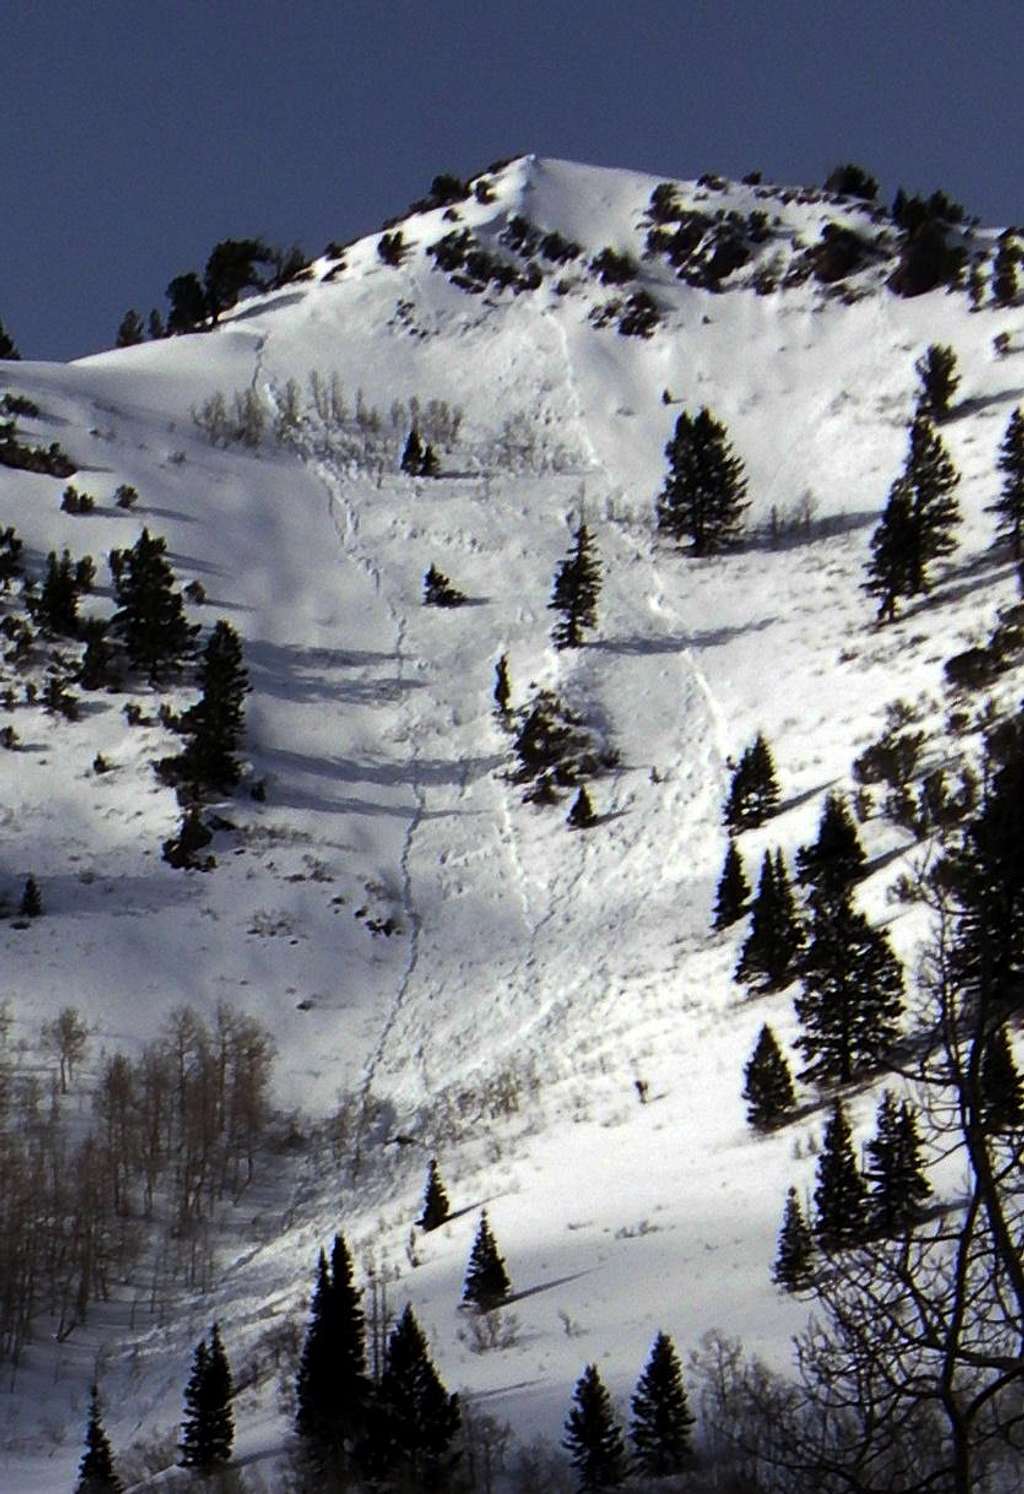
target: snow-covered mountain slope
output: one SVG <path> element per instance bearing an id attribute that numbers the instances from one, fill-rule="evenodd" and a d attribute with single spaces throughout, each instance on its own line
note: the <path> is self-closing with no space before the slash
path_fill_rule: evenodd
<path id="1" fill-rule="evenodd" d="M 725 847 L 720 813 L 732 757 L 764 729 L 783 778 L 784 812 L 741 843 L 749 874 L 769 845 L 791 853 L 812 835 L 826 788 L 849 788 L 851 758 L 879 733 L 888 702 L 913 699 L 929 729 L 944 729 L 943 660 L 982 635 L 1014 593 L 1012 568 L 991 549 L 996 447 L 1024 385 L 1018 371 L 1020 309 L 969 311 L 964 293 L 890 294 L 896 233 L 856 202 L 714 182 L 677 188 L 687 211 L 769 215 L 765 240 L 713 291 L 645 252 L 654 179 L 526 157 L 484 176 L 476 196 L 403 219 L 401 264 L 383 263 L 376 235 L 312 266 L 309 278 L 243 303 L 214 331 L 112 352 L 69 365 L 4 364 L 0 383 L 41 407 L 17 423 L 25 439 L 66 448 L 97 508 L 86 517 L 60 511 L 61 481 L 0 468 L 0 526 L 14 524 L 36 575 L 51 548 L 96 557 L 99 586 L 84 610 L 110 615 L 109 550 L 133 544 L 143 526 L 164 537 L 177 575 L 206 589 L 193 621 L 228 619 L 243 637 L 250 676 L 246 786 L 222 805 L 212 873 L 173 871 L 159 856 L 180 812 L 151 765 L 174 747 L 155 711 L 193 699 L 187 687 L 84 695 L 77 724 L 19 702 L 10 717 L 22 746 L 5 756 L 4 873 L 12 900 L 29 871 L 42 885 L 46 916 L 1 935 L 17 1037 L 34 1044 L 40 1023 L 71 1001 L 94 1023 L 93 1055 L 152 1039 L 173 1007 L 230 1002 L 274 1031 L 279 1102 L 323 1117 L 343 1094 L 377 1098 L 380 1118 L 357 1128 L 361 1173 L 313 1152 L 238 1215 L 234 1251 L 209 1294 L 180 1302 L 172 1321 L 130 1329 L 112 1307 L 61 1346 L 55 1385 L 46 1347 L 35 1348 L 11 1395 L 8 1425 L 23 1441 L 18 1488 L 66 1487 L 100 1344 L 114 1443 L 175 1419 L 192 1343 L 215 1314 L 238 1361 L 300 1301 L 319 1245 L 342 1226 L 358 1249 L 402 1271 L 391 1295 L 414 1301 L 449 1385 L 467 1387 L 524 1435 L 556 1436 L 581 1364 L 593 1358 L 619 1398 L 628 1392 L 659 1326 L 684 1350 L 715 1325 L 780 1363 L 802 1309 L 772 1292 L 767 1274 L 786 1185 L 810 1182 L 818 1114 L 765 1141 L 748 1133 L 739 1096 L 742 1066 L 765 1019 L 794 1036 L 791 995 L 750 1001 L 731 979 L 740 933 L 710 937 L 710 906 Z M 960 548 L 927 602 L 879 633 L 860 587 L 871 529 L 903 459 L 919 354 L 934 341 L 954 346 L 964 379 L 943 437 L 962 475 Z M 571 834 L 562 808 L 527 806 L 505 776 L 509 745 L 493 716 L 494 662 L 505 653 L 517 706 L 552 685 L 601 730 L 619 763 L 592 787 L 599 826 Z M 677 410 L 707 405 L 725 424 L 749 475 L 749 541 L 736 555 L 696 562 L 656 539 L 652 510 Z M 475 1212 L 405 1252 L 427 1155 L 438 1154 L 457 1209 L 485 1201 L 518 1291 L 519 1341 L 501 1352 L 472 1354 L 456 1308 Z M 594 530 L 604 576 L 596 637 L 578 652 L 550 645 L 550 580 L 581 514 Z M 863 904 L 912 963 L 924 919 L 885 899 L 907 835 L 876 819 L 862 833 L 880 868 L 863 886 Z M 840 288 L 813 278 L 779 287 L 826 222 L 884 239 Z M 433 482 L 398 471 L 414 396 L 425 430 L 463 414 Z M 268 1451 L 286 1434 L 271 1375 L 238 1406 L 240 1447 Z M 194 420 L 248 392 L 267 420 L 259 443 L 212 442 Z M 513 220 L 560 239 L 581 252 L 560 262 L 509 247 Z M 435 563 L 472 603 L 452 611 L 422 607 L 422 575 Z M 427 248 L 465 230 L 491 259 L 440 270 Z M 660 316 L 650 337 L 620 335 L 615 320 L 641 289 Z M 630 283 L 604 286 L 588 264 L 606 246 L 636 262 Z M 538 284 L 481 287 L 497 260 Z M 47 1459 L 32 1455 L 41 1419 L 62 1431 Z M 420 1142 L 397 1155 L 381 1143 L 397 1129 Z M 112 502 L 123 482 L 141 494 L 131 513 Z M 648 1080 L 653 1103 L 636 1105 L 636 1077 Z M 867 1126 L 874 1100 L 863 1095 L 853 1113 Z M 126 700 L 152 724 L 127 726 Z"/>

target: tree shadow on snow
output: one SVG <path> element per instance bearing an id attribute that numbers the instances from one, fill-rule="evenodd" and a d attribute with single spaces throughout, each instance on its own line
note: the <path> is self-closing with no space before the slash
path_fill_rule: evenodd
<path id="1" fill-rule="evenodd" d="M 552 1290 L 562 1285 L 579 1279 L 591 1273 L 590 1269 L 569 1274 L 516 1292 L 510 1293 L 506 1300 L 507 1304 L 515 1303 Z"/>
<path id="2" fill-rule="evenodd" d="M 791 796 L 780 804 L 776 813 L 781 814 L 801 806 L 831 787 L 839 779 L 833 778 L 813 787 Z"/>
<path id="3" fill-rule="evenodd" d="M 953 406 L 948 416 L 941 424 L 946 425 L 960 419 L 981 413 L 987 409 L 1010 402 L 1017 403 L 1024 397 L 1024 387 L 1016 387 L 996 392 L 995 394 L 974 396 L 964 399 Z"/>

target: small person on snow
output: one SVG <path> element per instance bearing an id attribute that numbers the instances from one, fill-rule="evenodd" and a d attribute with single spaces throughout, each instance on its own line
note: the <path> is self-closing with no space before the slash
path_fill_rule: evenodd
<path id="1" fill-rule="evenodd" d="M 646 1105 L 648 1098 L 649 1085 L 646 1079 L 635 1078 L 634 1083 L 640 1103 Z"/>

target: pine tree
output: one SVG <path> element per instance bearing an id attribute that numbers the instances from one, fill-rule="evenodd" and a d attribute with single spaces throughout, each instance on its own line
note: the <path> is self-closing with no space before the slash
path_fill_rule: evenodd
<path id="1" fill-rule="evenodd" d="M 451 1485 L 446 1481 L 457 1456 L 452 1450 L 462 1422 L 457 1396 L 447 1392 L 430 1359 L 426 1342 L 411 1307 L 407 1305 L 389 1338 L 378 1392 L 371 1416 L 369 1433 L 359 1455 L 361 1465 L 374 1481 L 384 1481 L 391 1472 L 404 1472 L 412 1481 L 408 1487 L 445 1490 Z"/>
<path id="2" fill-rule="evenodd" d="M 432 563 L 424 577 L 424 605 L 429 605 L 449 608 L 463 605 L 467 600 L 464 594 L 449 581 L 448 577 Z"/>
<path id="3" fill-rule="evenodd" d="M 440 463 L 432 443 L 427 443 L 424 448 L 420 468 L 420 476 L 434 479 L 440 476 Z"/>
<path id="4" fill-rule="evenodd" d="M 21 356 L 13 340 L 6 330 L 2 321 L 0 321 L 0 360 L 19 361 Z"/>
<path id="5" fill-rule="evenodd" d="M 739 920 L 745 913 L 751 889 L 745 875 L 742 858 L 735 840 L 730 837 L 717 890 L 712 927 L 716 931 L 721 931 Z"/>
<path id="6" fill-rule="evenodd" d="M 117 348 L 124 348 L 141 344 L 144 340 L 144 324 L 142 318 L 137 311 L 131 309 L 126 312 L 119 325 L 115 344 Z"/>
<path id="7" fill-rule="evenodd" d="M 632 1417 L 628 1434 L 634 1450 L 633 1464 L 642 1474 L 656 1478 L 671 1476 L 681 1472 L 690 1464 L 693 1454 L 691 1432 L 695 1419 L 690 1410 L 677 1353 L 670 1337 L 660 1331 L 655 1339 L 646 1365 L 638 1381 L 631 1403 Z"/>
<path id="8" fill-rule="evenodd" d="M 200 701 L 183 715 L 182 726 L 190 739 L 183 753 L 172 761 L 180 780 L 199 786 L 228 791 L 238 784 L 242 771 L 236 756 L 244 730 L 244 699 L 251 688 L 243 659 L 242 642 L 228 621 L 219 620 L 207 641 L 199 666 L 197 682 L 202 692 Z"/>
<path id="9" fill-rule="evenodd" d="M 983 1120 L 987 1130 L 1004 1131 L 1018 1128 L 1024 1125 L 1024 1086 L 1014 1060 L 1013 1053 L 1005 1024 L 1000 1023 L 988 1038 L 983 1051 L 979 1075 L 979 1087 Z"/>
<path id="10" fill-rule="evenodd" d="M 595 629 L 597 601 L 600 589 L 600 566 L 588 528 L 585 523 L 581 523 L 573 535 L 573 546 L 567 559 L 560 564 L 555 574 L 552 597 L 547 609 L 559 613 L 559 618 L 552 630 L 552 639 L 557 649 L 576 648 L 582 646 L 584 633 Z"/>
<path id="11" fill-rule="evenodd" d="M 406 441 L 401 460 L 401 470 L 408 475 L 417 476 L 422 475 L 424 455 L 423 446 L 418 430 L 414 426 L 410 431 Z"/>
<path id="12" fill-rule="evenodd" d="M 566 823 L 573 829 L 585 829 L 590 828 L 598 822 L 598 817 L 594 810 L 586 785 L 581 785 L 578 790 L 568 813 Z"/>
<path id="13" fill-rule="evenodd" d="M 872 1225 L 884 1236 L 893 1236 L 916 1219 L 923 1200 L 929 1196 L 931 1189 L 923 1170 L 920 1138 L 917 1132 L 914 1108 L 907 1102 L 898 1105 L 891 1091 L 885 1090 L 877 1109 L 875 1137 L 867 1143 L 866 1152 L 869 1159 L 866 1176 L 871 1186 L 869 1205 Z"/>
<path id="14" fill-rule="evenodd" d="M 770 991 L 786 985 L 796 974 L 796 962 L 803 945 L 803 935 L 781 853 L 774 858 L 766 851 L 763 858 L 757 893 L 752 904 L 750 930 L 741 951 L 735 972 L 735 979 L 759 991 Z"/>
<path id="15" fill-rule="evenodd" d="M 181 1465 L 208 1472 L 229 1461 L 234 1439 L 234 1426 L 231 1402 L 233 1395 L 232 1377 L 217 1324 L 213 1324 L 209 1346 L 204 1338 L 196 1346 L 192 1371 L 185 1393 L 185 1413 L 182 1426 Z"/>
<path id="16" fill-rule="evenodd" d="M 824 901 L 830 902 L 844 897 L 863 872 L 867 859 L 851 815 L 842 796 L 829 792 L 824 802 L 816 840 L 812 846 L 799 848 L 796 858 L 799 883 L 808 889 L 811 906 Z"/>
<path id="17" fill-rule="evenodd" d="M 1011 415 L 997 461 L 997 466 L 1004 475 L 1001 497 L 986 510 L 998 514 L 999 526 L 996 536 L 996 544 L 1009 544 L 1014 562 L 1019 562 L 1024 554 L 1024 415 L 1018 407 Z"/>
<path id="18" fill-rule="evenodd" d="M 801 964 L 802 991 L 794 1003 L 803 1031 L 796 1044 L 807 1061 L 800 1078 L 846 1083 L 858 1072 L 878 1068 L 899 1037 L 903 1001 L 903 973 L 884 932 L 874 929 L 860 912 L 854 909 L 848 894 L 815 907 L 811 921 L 810 942 Z"/>
<path id="19" fill-rule="evenodd" d="M 621 1430 L 615 1421 L 609 1396 L 595 1364 L 588 1364 L 575 1387 L 572 1407 L 565 1423 L 565 1436 L 562 1445 L 571 1455 L 571 1462 L 579 1477 L 578 1490 L 583 1494 L 622 1486 L 628 1473 L 626 1453 Z"/>
<path id="20" fill-rule="evenodd" d="M 43 908 L 40 890 L 34 876 L 30 875 L 26 879 L 19 907 L 19 915 L 23 918 L 35 918 L 41 916 Z"/>
<path id="21" fill-rule="evenodd" d="M 993 304 L 1004 308 L 1011 305 L 1016 301 L 1019 291 L 1017 268 L 1020 258 L 1020 250 L 1015 241 L 1007 235 L 1000 239 L 994 262 L 991 285 Z"/>
<path id="22" fill-rule="evenodd" d="M 79 1478 L 75 1488 L 75 1494 L 122 1494 L 123 1484 L 114 1471 L 112 1450 L 102 1420 L 97 1386 L 93 1385 L 90 1391 L 89 1409 L 85 1440 L 86 1448 L 79 1467 Z"/>
<path id="23" fill-rule="evenodd" d="M 441 1178 L 437 1162 L 432 1159 L 429 1164 L 422 1211 L 421 1215 L 417 1222 L 424 1231 L 431 1231 L 437 1228 L 448 1219 L 450 1211 L 448 1196 Z"/>
<path id="24" fill-rule="evenodd" d="M 502 654 L 497 661 L 495 668 L 495 680 L 493 692 L 493 698 L 498 716 L 503 725 L 507 725 L 511 717 L 511 687 L 508 668 L 508 654 Z"/>
<path id="25" fill-rule="evenodd" d="M 768 1131 L 784 1123 L 795 1109 L 795 1096 L 790 1069 L 771 1028 L 766 1023 L 761 1029 L 755 1048 L 744 1070 L 743 1098 L 747 1103 L 747 1122 L 757 1130 Z"/>
<path id="26" fill-rule="evenodd" d="M 871 558 L 867 564 L 867 579 L 862 588 L 869 594 L 878 598 L 878 621 L 882 623 L 896 620 L 898 599 L 911 594 L 911 559 L 914 547 L 914 530 L 911 489 L 905 479 L 901 476 L 892 485 L 882 517 L 871 538 Z"/>
<path id="27" fill-rule="evenodd" d="M 921 382 L 917 409 L 938 424 L 949 416 L 951 399 L 961 379 L 956 371 L 957 361 L 954 349 L 950 345 L 931 344 L 914 366 Z"/>
<path id="28" fill-rule="evenodd" d="M 499 1306 L 508 1299 L 511 1287 L 505 1264 L 498 1250 L 484 1209 L 469 1259 L 464 1285 L 462 1302 L 475 1305 L 481 1312 L 490 1311 Z"/>
<path id="29" fill-rule="evenodd" d="M 203 1419 L 204 1403 L 204 1386 L 207 1374 L 209 1351 L 204 1337 L 197 1343 L 194 1354 L 191 1374 L 186 1386 L 184 1397 L 184 1413 L 180 1449 L 182 1466 L 207 1470 L 210 1466 Z"/>
<path id="30" fill-rule="evenodd" d="M 912 596 L 928 590 L 927 567 L 932 561 L 950 555 L 958 547 L 952 531 L 960 518 L 959 508 L 952 494 L 959 482 L 959 476 L 930 420 L 919 414 L 912 423 L 905 475 L 910 486 L 915 543 L 909 575 Z"/>
<path id="31" fill-rule="evenodd" d="M 187 623 L 180 593 L 174 590 L 174 576 L 166 558 L 166 542 L 161 538 L 152 538 L 145 528 L 133 549 L 111 555 L 111 566 L 119 608 L 113 619 L 113 627 L 122 635 L 131 665 L 147 672 L 150 684 L 156 685 L 165 672 L 177 670 L 194 651 L 194 639 L 199 628 Z"/>
<path id="32" fill-rule="evenodd" d="M 33 604 L 33 613 L 40 625 L 50 632 L 70 637 L 77 636 L 79 629 L 78 607 L 79 593 L 75 567 L 68 550 L 64 549 L 59 560 L 55 551 L 48 552 L 47 570 L 37 598 Z"/>
<path id="33" fill-rule="evenodd" d="M 777 811 L 780 791 L 772 753 L 763 734 L 759 732 L 753 744 L 745 750 L 734 771 L 724 811 L 725 825 L 732 830 L 740 831 L 758 826 Z"/>
<path id="34" fill-rule="evenodd" d="M 657 503 L 657 527 L 681 544 L 688 539 L 694 556 L 710 555 L 738 540 L 743 514 L 748 505 L 744 500 L 747 486 L 742 462 L 732 451 L 724 425 L 715 420 L 707 408 L 702 408 L 695 418 L 684 412 L 678 418 L 673 436 L 664 448 L 670 469 Z"/>
<path id="35" fill-rule="evenodd" d="M 850 1247 L 862 1241 L 869 1221 L 867 1185 L 857 1166 L 850 1127 L 842 1104 L 836 1102 L 826 1128 L 816 1174 L 814 1235 L 826 1246 L 839 1249 Z"/>
<path id="36" fill-rule="evenodd" d="M 370 1395 L 370 1384 L 366 1369 L 365 1324 L 360 1294 L 353 1284 L 353 1263 L 343 1234 L 334 1237 L 330 1261 L 321 1249 L 306 1335 L 296 1382 L 296 1432 L 322 1453 L 329 1453 L 335 1460 L 357 1443 L 365 1426 Z"/>
<path id="37" fill-rule="evenodd" d="M 778 1238 L 777 1251 L 771 1274 L 773 1282 L 788 1292 L 799 1292 L 808 1288 L 812 1282 L 814 1246 L 812 1235 L 801 1210 L 796 1189 L 791 1186 L 788 1190 L 783 1219 Z"/>

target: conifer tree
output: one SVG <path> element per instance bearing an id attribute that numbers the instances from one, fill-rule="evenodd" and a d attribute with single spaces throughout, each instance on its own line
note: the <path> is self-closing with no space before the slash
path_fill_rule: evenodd
<path id="1" fill-rule="evenodd" d="M 465 595 L 449 581 L 448 577 L 432 563 L 424 577 L 424 605 L 429 605 L 449 608 L 463 605 L 467 600 Z"/>
<path id="2" fill-rule="evenodd" d="M 903 1005 L 903 973 L 884 932 L 874 929 L 861 912 L 854 909 L 848 892 L 841 897 L 813 908 L 809 945 L 801 963 L 802 991 L 794 1003 L 803 1031 L 796 1044 L 807 1061 L 801 1077 L 821 1082 L 847 1083 L 856 1073 L 877 1068 L 898 1039 Z"/>
<path id="3" fill-rule="evenodd" d="M 872 1225 L 884 1236 L 893 1236 L 917 1217 L 922 1202 L 932 1192 L 922 1166 L 920 1139 L 913 1107 L 905 1101 L 898 1105 L 892 1092 L 885 1089 L 877 1110 L 875 1136 L 867 1143 L 866 1152 L 869 1159 L 866 1176 L 871 1186 L 869 1205 Z"/>
<path id="4" fill-rule="evenodd" d="M 144 324 L 142 318 L 136 310 L 130 309 L 125 314 L 118 327 L 115 346 L 120 349 L 140 344 L 144 341 Z"/>
<path id="5" fill-rule="evenodd" d="M 869 1220 L 867 1185 L 858 1168 L 849 1124 L 843 1106 L 837 1100 L 826 1128 L 816 1174 L 814 1235 L 826 1246 L 837 1249 L 847 1248 L 862 1242 Z"/>
<path id="6" fill-rule="evenodd" d="M 566 823 L 573 829 L 589 829 L 597 823 L 598 817 L 594 810 L 589 793 L 585 785 L 580 785 L 569 811 Z"/>
<path id="7" fill-rule="evenodd" d="M 552 639 L 557 649 L 578 648 L 583 644 L 585 632 L 595 629 L 597 601 L 600 589 L 600 566 L 588 528 L 585 523 L 581 523 L 573 535 L 573 546 L 567 559 L 560 564 L 555 574 L 552 597 L 547 607 L 560 615 L 552 630 Z"/>
<path id="8" fill-rule="evenodd" d="M 1014 561 L 1019 562 L 1024 554 L 1024 415 L 1019 407 L 1011 415 L 1000 450 L 997 466 L 1004 475 L 1001 496 L 987 511 L 993 512 L 998 516 L 999 526 L 996 536 L 996 543 L 1009 545 Z"/>
<path id="9" fill-rule="evenodd" d="M 55 551 L 48 552 L 46 573 L 37 598 L 33 603 L 33 613 L 39 624 L 50 632 L 70 637 L 78 636 L 79 624 L 78 614 L 79 594 L 75 566 L 68 550 L 64 549 L 59 560 Z"/>
<path id="10" fill-rule="evenodd" d="M 803 935 L 781 853 L 774 858 L 766 851 L 763 858 L 757 893 L 752 904 L 750 930 L 741 951 L 735 972 L 735 979 L 759 991 L 779 989 L 795 976 L 797 959 L 803 944 Z"/>
<path id="11" fill-rule="evenodd" d="M 251 688 L 243 659 L 242 642 L 228 621 L 219 620 L 207 641 L 199 666 L 197 682 L 202 692 L 201 700 L 182 715 L 182 727 L 190 739 L 183 753 L 169 762 L 178 780 L 227 792 L 238 784 L 242 771 L 236 756 L 244 730 L 244 698 Z"/>
<path id="12" fill-rule="evenodd" d="M 1005 1023 L 1000 1023 L 987 1039 L 982 1055 L 979 1077 L 979 1086 L 983 1119 L 986 1127 L 993 1131 L 1005 1131 L 1021 1127 L 1024 1123 L 1024 1086 L 1014 1058 Z"/>
<path id="13" fill-rule="evenodd" d="M 766 1023 L 761 1029 L 755 1048 L 744 1070 L 743 1098 L 747 1103 L 747 1121 L 756 1130 L 768 1131 L 785 1122 L 795 1107 L 795 1095 L 789 1066 L 770 1027 Z"/>
<path id="14" fill-rule="evenodd" d="M 830 792 L 826 797 L 819 823 L 817 839 L 812 846 L 799 848 L 796 858 L 799 883 L 808 889 L 809 902 L 813 906 L 823 901 L 832 902 L 845 896 L 864 870 L 867 858 L 859 838 L 855 824 L 842 796 Z"/>
<path id="15" fill-rule="evenodd" d="M 788 1190 L 783 1219 L 778 1238 L 777 1251 L 771 1274 L 773 1282 L 788 1292 L 799 1292 L 808 1288 L 812 1282 L 814 1246 L 812 1234 L 805 1220 L 799 1203 L 796 1188 L 791 1186 Z"/>
<path id="16" fill-rule="evenodd" d="M 657 527 L 681 544 L 687 539 L 695 556 L 708 556 L 736 542 L 740 532 L 747 485 L 742 462 L 733 452 L 724 426 L 703 407 L 695 418 L 684 412 L 679 415 L 673 436 L 664 449 L 670 468 L 657 503 Z"/>
<path id="17" fill-rule="evenodd" d="M 182 1427 L 182 1465 L 208 1472 L 229 1461 L 234 1441 L 234 1424 L 231 1403 L 233 1395 L 232 1376 L 218 1327 L 215 1322 L 212 1326 L 209 1345 L 204 1338 L 196 1347 L 192 1372 L 185 1393 L 185 1414 Z"/>
<path id="18" fill-rule="evenodd" d="M 961 516 L 953 494 L 960 477 L 931 421 L 921 412 L 911 422 L 908 452 L 904 469 L 891 488 L 887 508 L 871 542 L 872 553 L 865 590 L 880 597 L 879 619 L 892 620 L 898 597 L 918 595 L 928 590 L 928 566 L 935 560 L 951 554 L 958 546 L 953 531 Z"/>
<path id="19" fill-rule="evenodd" d="M 504 1303 L 510 1294 L 511 1286 L 504 1261 L 498 1250 L 484 1209 L 468 1262 L 462 1297 L 463 1302 L 475 1305 L 482 1312 L 490 1311 Z"/>
<path id="20" fill-rule="evenodd" d="M 1001 307 L 1011 306 L 1016 300 L 1019 292 L 1017 268 L 1020 258 L 1020 248 L 1011 237 L 1005 235 L 1001 238 L 995 257 L 991 284 L 993 303 Z"/>
<path id="21" fill-rule="evenodd" d="M 209 1358 L 209 1351 L 204 1337 L 197 1343 L 194 1354 L 191 1374 L 184 1393 L 184 1415 L 182 1424 L 180 1449 L 182 1466 L 207 1470 L 210 1466 L 203 1422 L 203 1398 Z"/>
<path id="22" fill-rule="evenodd" d="M 931 344 L 914 366 L 921 382 L 917 409 L 938 424 L 949 416 L 951 399 L 961 379 L 956 371 L 957 361 L 954 349 L 950 345 Z"/>
<path id="23" fill-rule="evenodd" d="M 79 1477 L 75 1489 L 75 1494 L 122 1494 L 123 1484 L 115 1473 L 111 1446 L 103 1425 L 97 1386 L 93 1385 L 91 1389 L 85 1441 L 86 1449 L 79 1466 Z"/>
<path id="24" fill-rule="evenodd" d="M 24 918 L 35 918 L 41 916 L 43 908 L 40 890 L 35 878 L 30 874 L 26 879 L 19 907 L 19 915 Z"/>
<path id="25" fill-rule="evenodd" d="M 420 475 L 429 478 L 436 478 L 440 476 L 440 464 L 435 450 L 432 444 L 428 443 L 424 446 L 420 470 Z"/>
<path id="26" fill-rule="evenodd" d="M 13 340 L 6 330 L 2 321 L 0 321 L 0 360 L 19 361 L 21 356 Z"/>
<path id="27" fill-rule="evenodd" d="M 503 725 L 507 725 L 511 718 L 511 687 L 508 666 L 508 655 L 503 653 L 499 658 L 495 667 L 495 680 L 493 692 L 493 698 L 499 719 Z"/>
<path id="28" fill-rule="evenodd" d="M 131 550 L 111 554 L 111 567 L 119 609 L 114 615 L 113 627 L 121 634 L 131 665 L 147 672 L 150 684 L 155 685 L 166 672 L 177 670 L 194 651 L 194 641 L 198 628 L 187 623 L 180 593 L 174 590 L 174 576 L 166 557 L 166 542 L 161 538 L 152 538 L 146 528 Z"/>
<path id="29" fill-rule="evenodd" d="M 745 874 L 741 855 L 735 840 L 730 837 L 717 890 L 712 928 L 716 931 L 721 931 L 736 922 L 744 915 L 751 890 Z"/>
<path id="30" fill-rule="evenodd" d="M 693 1453 L 691 1432 L 695 1419 L 690 1409 L 677 1353 L 670 1336 L 658 1332 L 632 1398 L 629 1436 L 634 1450 L 633 1464 L 644 1475 L 655 1478 L 668 1477 L 682 1472 L 690 1463 Z"/>
<path id="31" fill-rule="evenodd" d="M 867 579 L 863 586 L 864 591 L 878 599 L 877 619 L 880 623 L 891 622 L 896 619 L 898 599 L 911 595 L 911 558 L 914 547 L 914 528 L 911 490 L 902 476 L 893 483 L 880 521 L 870 540 L 871 557 L 867 564 Z"/>
<path id="32" fill-rule="evenodd" d="M 625 1481 L 628 1470 L 625 1448 L 621 1430 L 615 1420 L 609 1396 L 595 1364 L 588 1364 L 575 1387 L 572 1407 L 565 1423 L 565 1437 L 562 1445 L 571 1455 L 571 1462 L 579 1477 L 578 1490 L 583 1494 L 621 1486 Z"/>
<path id="33" fill-rule="evenodd" d="M 374 1486 L 396 1473 L 412 1481 L 399 1487 L 447 1490 L 449 1474 L 457 1455 L 452 1449 L 462 1421 L 457 1396 L 447 1392 L 430 1359 L 426 1341 L 409 1304 L 388 1338 L 384 1367 L 370 1419 L 370 1431 L 360 1451 L 360 1466 L 369 1474 Z"/>
<path id="34" fill-rule="evenodd" d="M 763 734 L 759 732 L 753 744 L 745 750 L 734 771 L 724 811 L 725 825 L 736 832 L 758 826 L 777 811 L 780 793 L 777 775 L 771 750 Z"/>
<path id="35" fill-rule="evenodd" d="M 448 1219 L 450 1212 L 448 1196 L 441 1178 L 437 1161 L 432 1159 L 429 1164 L 422 1211 L 418 1223 L 423 1230 L 428 1232 L 437 1228 Z"/>
<path id="36" fill-rule="evenodd" d="M 406 441 L 401 460 L 401 470 L 410 476 L 422 476 L 424 455 L 422 442 L 418 431 L 415 426 L 410 431 Z"/>
<path id="37" fill-rule="evenodd" d="M 359 1438 L 365 1424 L 370 1392 L 366 1366 L 365 1325 L 360 1293 L 353 1284 L 353 1266 L 345 1238 L 340 1232 L 334 1239 L 330 1261 L 321 1249 L 306 1335 L 296 1382 L 296 1432 L 319 1450 L 337 1458 Z"/>

